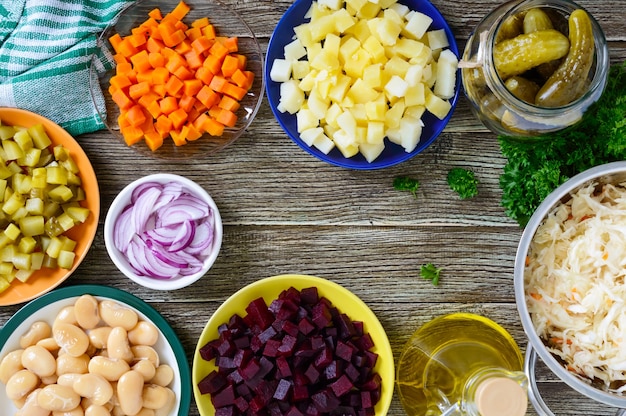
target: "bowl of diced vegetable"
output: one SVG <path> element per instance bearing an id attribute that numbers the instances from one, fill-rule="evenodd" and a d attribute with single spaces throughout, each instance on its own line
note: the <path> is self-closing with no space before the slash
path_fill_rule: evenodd
<path id="1" fill-rule="evenodd" d="M 153 307 L 126 291 L 101 285 L 74 285 L 54 290 L 28 303 L 9 319 L 0 330 L 0 406 L 4 415 L 101 414 L 105 406 L 115 402 L 114 414 L 156 414 L 166 416 L 188 416 L 191 402 L 190 372 L 184 348 L 171 326 Z M 64 354 L 57 355 L 57 350 L 63 350 Z"/>
<path id="2" fill-rule="evenodd" d="M 130 183 L 116 196 L 106 215 L 104 227 L 104 240 L 109 257 L 122 273 L 135 282 L 147 288 L 158 290 L 170 290 L 179 289 L 192 284 L 205 275 L 215 262 L 220 252 L 223 231 L 220 213 L 216 203 L 202 186 L 187 177 L 173 174 L 159 173 L 145 176 Z"/>
<path id="3" fill-rule="evenodd" d="M 101 118 L 111 133 L 123 143 L 145 155 L 166 159 L 189 159 L 213 154 L 235 141 L 252 122 L 260 106 L 264 92 L 263 66 L 264 58 L 257 38 L 239 14 L 218 0 L 139 0 L 128 5 L 103 32 L 98 40 L 99 51 L 92 61 L 90 83 L 92 98 Z"/>
<path id="4" fill-rule="evenodd" d="M 297 145 L 320 160 L 342 167 L 361 170 L 385 168 L 405 161 L 425 150 L 438 136 L 449 121 L 457 102 L 460 82 L 457 76 L 458 50 L 453 33 L 442 15 L 430 2 L 414 0 L 387 1 L 384 9 L 378 3 L 347 0 L 297 0 L 284 14 L 271 37 L 266 58 L 266 91 L 272 111 L 282 128 Z"/>
<path id="5" fill-rule="evenodd" d="M 327 279 L 303 275 L 280 275 L 259 280 L 241 289 L 226 300 L 210 318 L 200 337 L 193 357 L 192 378 L 195 400 L 201 416 L 214 416 L 222 408 L 235 407 L 243 414 L 275 413 L 284 414 L 370 414 L 378 416 L 386 415 L 391 402 L 394 386 L 394 358 L 386 333 L 376 316 L 362 300 L 342 286 Z"/>
<path id="6" fill-rule="evenodd" d="M 49 119 L 29 111 L 12 108 L 0 108 L 0 135 L 3 151 L 0 166 L 0 185 L 4 196 L 0 218 L 0 306 L 23 303 L 43 294 L 58 286 L 73 273 L 88 253 L 96 233 L 100 211 L 100 198 L 97 178 L 88 157 L 80 146 L 69 133 Z"/>

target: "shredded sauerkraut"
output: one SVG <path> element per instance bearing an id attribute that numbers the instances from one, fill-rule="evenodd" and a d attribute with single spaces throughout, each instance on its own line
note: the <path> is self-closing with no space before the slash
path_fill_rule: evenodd
<path id="1" fill-rule="evenodd" d="M 601 381 L 607 390 L 620 393 L 626 390 L 626 184 L 613 185 L 593 183 L 577 191 L 568 202 L 555 206 L 537 230 L 530 247 L 525 271 L 526 299 L 535 329 L 553 354 L 559 357 L 566 363 L 569 370 L 596 382 Z"/>

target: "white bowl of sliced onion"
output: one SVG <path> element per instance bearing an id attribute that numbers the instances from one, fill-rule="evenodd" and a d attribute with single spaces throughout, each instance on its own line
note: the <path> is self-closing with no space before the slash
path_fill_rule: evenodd
<path id="1" fill-rule="evenodd" d="M 190 285 L 205 275 L 214 263 L 220 251 L 223 232 L 221 218 L 216 204 L 207 192 L 195 182 L 183 176 L 161 173 L 146 176 L 136 180 L 125 187 L 113 201 L 106 216 L 104 227 L 105 245 L 110 258 L 122 273 L 135 282 L 145 287 L 157 290 L 174 290 Z"/>

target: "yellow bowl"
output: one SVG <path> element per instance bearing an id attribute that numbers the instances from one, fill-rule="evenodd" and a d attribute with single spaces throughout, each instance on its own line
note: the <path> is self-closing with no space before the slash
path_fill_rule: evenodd
<path id="1" fill-rule="evenodd" d="M 0 306 L 19 304 L 33 299 L 51 290 L 59 285 L 73 273 L 85 257 L 93 242 L 97 229 L 100 211 L 100 195 L 96 175 L 89 159 L 79 144 L 71 135 L 58 125 L 43 116 L 24 110 L 12 108 L 0 108 L 0 119 L 3 124 L 24 126 L 28 127 L 42 123 L 51 141 L 53 146 L 60 144 L 69 150 L 79 169 L 79 175 L 87 198 L 80 204 L 92 211 L 85 223 L 77 225 L 64 234 L 77 242 L 73 266 L 70 270 L 60 268 L 52 269 L 44 268 L 36 272 L 24 283 L 14 280 L 8 289 L 0 292 Z"/>
<path id="2" fill-rule="evenodd" d="M 192 370 L 192 378 L 194 397 L 201 416 L 211 416 L 216 413 L 209 394 L 201 395 L 197 384 L 208 374 L 216 368 L 214 361 L 206 361 L 200 355 L 200 348 L 210 341 L 218 337 L 218 327 L 229 320 L 232 315 L 237 314 L 243 317 L 246 313 L 245 309 L 252 300 L 262 297 L 268 305 L 283 291 L 292 287 L 299 290 L 310 287 L 317 287 L 319 296 L 326 298 L 343 313 L 347 314 L 353 321 L 363 321 L 365 332 L 369 333 L 376 346 L 371 350 L 379 355 L 374 369 L 380 376 L 382 380 L 382 389 L 380 399 L 375 406 L 375 415 L 380 416 L 386 415 L 390 405 L 393 394 L 395 377 L 393 353 L 386 333 L 376 316 L 362 300 L 345 288 L 331 281 L 322 278 L 304 275 L 280 275 L 259 280 L 241 289 L 226 300 L 210 318 L 200 337 L 194 354 Z"/>

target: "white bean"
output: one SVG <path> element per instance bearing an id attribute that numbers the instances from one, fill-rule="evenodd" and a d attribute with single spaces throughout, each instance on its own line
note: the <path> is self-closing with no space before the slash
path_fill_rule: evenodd
<path id="1" fill-rule="evenodd" d="M 58 356 L 56 362 L 56 374 L 59 376 L 70 373 L 74 373 L 83 374 L 88 372 L 88 367 L 90 359 L 90 356 L 86 354 L 76 357 L 66 353 Z"/>
<path id="2" fill-rule="evenodd" d="M 114 359 L 102 356 L 96 356 L 91 358 L 88 366 L 88 370 L 90 373 L 99 374 L 109 381 L 117 381 L 122 375 L 130 370 L 130 366 L 126 361 L 119 359 Z"/>
<path id="3" fill-rule="evenodd" d="M 155 376 L 149 381 L 153 384 L 156 384 L 165 387 L 169 385 L 173 381 L 174 377 L 174 371 L 168 364 L 162 364 L 156 368 Z"/>
<path id="4" fill-rule="evenodd" d="M 21 336 L 19 342 L 21 348 L 25 348 L 29 346 L 34 345 L 41 340 L 47 338 L 51 336 L 51 328 L 49 324 L 43 321 L 37 321 L 32 324 L 28 331 Z"/>
<path id="5" fill-rule="evenodd" d="M 38 405 L 38 396 L 42 388 L 38 388 L 31 392 L 27 397 L 24 404 L 15 414 L 15 416 L 49 416 L 50 411 L 42 408 Z"/>
<path id="6" fill-rule="evenodd" d="M 74 304 L 74 308 L 75 316 L 78 326 L 84 329 L 93 329 L 100 323 L 99 306 L 98 300 L 92 295 L 86 294 L 79 297 Z"/>
<path id="7" fill-rule="evenodd" d="M 84 416 L 84 412 L 83 408 L 79 405 L 79 406 L 69 411 L 53 411 L 50 416 Z"/>
<path id="8" fill-rule="evenodd" d="M 156 370 L 153 364 L 148 360 L 140 360 L 132 366 L 132 369 L 140 373 L 143 377 L 145 382 L 147 382 L 154 378 L 155 374 L 156 374 Z"/>
<path id="9" fill-rule="evenodd" d="M 57 384 L 70 387 L 73 387 L 74 382 L 83 374 L 81 373 L 65 373 L 67 374 L 60 375 L 57 379 Z"/>
<path id="10" fill-rule="evenodd" d="M 10 352 L 5 355 L 0 362 L 0 380 L 3 384 L 7 384 L 10 377 L 18 371 L 24 369 L 21 360 L 21 356 L 24 350 L 22 349 L 18 349 Z"/>
<path id="11" fill-rule="evenodd" d="M 88 336 L 82 329 L 75 325 L 61 322 L 53 326 L 53 336 L 58 345 L 66 352 L 71 355 L 77 357 L 85 354 L 90 344 Z"/>
<path id="12" fill-rule="evenodd" d="M 112 329 L 112 327 L 108 326 L 104 326 L 92 329 L 88 333 L 89 338 L 92 346 L 98 349 L 102 349 L 106 348 L 106 343 Z"/>
<path id="13" fill-rule="evenodd" d="M 39 406 L 50 411 L 69 411 L 79 406 L 81 400 L 79 395 L 70 387 L 56 384 L 44 386 L 38 396 L 38 402 Z"/>
<path id="14" fill-rule="evenodd" d="M 131 346 L 131 350 L 135 361 L 143 360 L 147 360 L 151 361 L 155 368 L 160 365 L 160 361 L 159 356 L 157 352 L 153 347 L 145 345 L 134 345 L 136 346 Z"/>
<path id="15" fill-rule="evenodd" d="M 144 383 L 142 375 L 135 371 L 131 370 L 121 376 L 117 384 L 117 397 L 119 401 L 121 409 L 126 415 L 134 415 L 138 413 L 143 406 L 142 392 Z"/>
<path id="16" fill-rule="evenodd" d="M 77 324 L 74 309 L 74 305 L 69 305 L 62 308 L 57 315 L 53 323 L 53 327 L 59 323 L 65 323 L 74 325 Z"/>
<path id="17" fill-rule="evenodd" d="M 105 407 L 92 404 L 85 408 L 84 416 L 111 416 L 111 412 Z"/>
<path id="18" fill-rule="evenodd" d="M 142 392 L 143 406 L 146 408 L 155 410 L 163 407 L 167 404 L 168 400 L 168 395 L 166 391 L 167 388 L 153 384 L 145 384 Z"/>
<path id="19" fill-rule="evenodd" d="M 55 374 L 56 368 L 56 361 L 51 352 L 40 346 L 32 345 L 26 348 L 25 348 L 21 356 L 22 364 L 24 367 L 40 377 L 47 377 Z"/>
<path id="20" fill-rule="evenodd" d="M 108 300 L 102 300 L 99 305 L 99 312 L 102 319 L 106 324 L 112 327 L 120 326 L 129 331 L 138 323 L 138 316 L 135 311 L 114 301 Z"/>
<path id="21" fill-rule="evenodd" d="M 154 416 L 154 410 L 143 407 L 135 416 Z"/>
<path id="22" fill-rule="evenodd" d="M 116 359 L 121 359 L 130 363 L 134 357 L 129 343 L 127 330 L 122 327 L 113 327 L 113 328 L 108 338 L 107 343 L 107 349 L 109 357 Z"/>
<path id="23" fill-rule="evenodd" d="M 40 381 L 38 376 L 30 371 L 25 369 L 18 371 L 11 376 L 7 382 L 5 388 L 6 396 L 12 400 L 18 400 L 24 398 L 37 387 Z"/>
<path id="24" fill-rule="evenodd" d="M 60 348 L 52 336 L 45 338 L 40 340 L 35 344 L 41 346 L 49 351 L 53 353 L 57 352 Z"/>
<path id="25" fill-rule="evenodd" d="M 138 322 L 136 326 L 128 332 L 128 337 L 131 344 L 136 345 L 144 345 L 153 346 L 157 342 L 159 335 L 158 330 L 155 325 L 150 322 L 142 320 Z"/>
<path id="26" fill-rule="evenodd" d="M 84 374 L 74 381 L 73 387 L 74 391 L 83 397 L 91 399 L 93 404 L 102 406 L 108 402 L 113 395 L 113 388 L 110 382 L 100 375 L 94 374 Z"/>
<path id="27" fill-rule="evenodd" d="M 176 403 L 176 395 L 172 389 L 166 388 L 167 399 L 167 403 L 162 407 L 160 409 L 156 409 L 155 412 L 155 416 L 169 416 L 174 407 Z"/>

